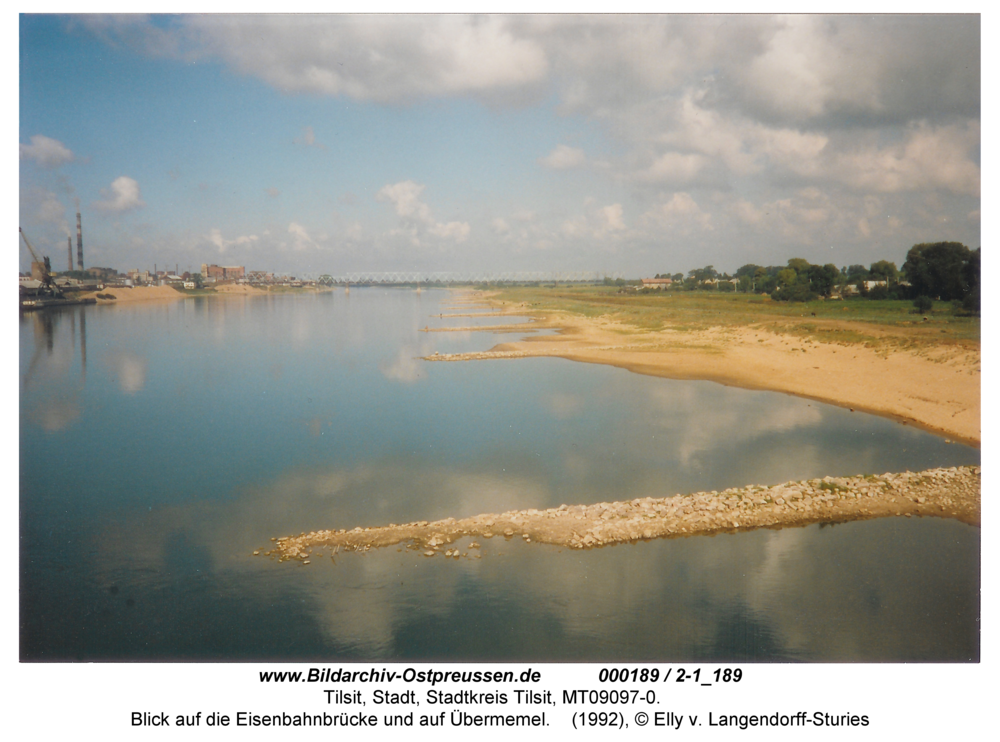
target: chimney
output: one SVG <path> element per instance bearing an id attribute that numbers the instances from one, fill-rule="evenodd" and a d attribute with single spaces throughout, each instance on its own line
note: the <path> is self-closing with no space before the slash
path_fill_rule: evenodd
<path id="1" fill-rule="evenodd" d="M 71 271 L 73 270 L 72 243 L 71 235 L 67 237 L 68 270 Z"/>
<path id="2" fill-rule="evenodd" d="M 81 215 L 80 212 L 77 212 L 77 260 L 78 270 L 84 271 L 83 254 Z"/>

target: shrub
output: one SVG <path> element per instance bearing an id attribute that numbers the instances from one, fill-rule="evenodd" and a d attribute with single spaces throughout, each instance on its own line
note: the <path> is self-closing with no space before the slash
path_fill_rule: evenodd
<path id="1" fill-rule="evenodd" d="M 809 284 L 805 283 L 797 283 L 790 286 L 786 286 L 778 289 L 771 294 L 771 298 L 778 301 L 789 301 L 806 302 L 814 300 L 818 298 L 817 294 L 810 290 Z"/>

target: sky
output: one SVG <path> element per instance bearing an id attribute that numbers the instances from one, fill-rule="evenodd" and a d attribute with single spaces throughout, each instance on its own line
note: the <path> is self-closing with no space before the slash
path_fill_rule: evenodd
<path id="1" fill-rule="evenodd" d="M 841 266 L 890 260 L 901 266 L 912 244 L 948 240 L 980 247 L 980 23 L 978 15 L 591 15 L 257 15 L 121 16 L 21 15 L 19 26 L 19 224 L 57 271 L 67 269 L 66 240 L 81 212 L 86 267 L 199 270 L 202 263 L 245 266 L 248 270 L 341 275 L 356 271 L 593 272 L 636 278 L 709 266 L 732 273 L 744 264 L 783 265 L 792 257 Z M 20 270 L 28 270 L 30 256 L 19 246 Z"/>

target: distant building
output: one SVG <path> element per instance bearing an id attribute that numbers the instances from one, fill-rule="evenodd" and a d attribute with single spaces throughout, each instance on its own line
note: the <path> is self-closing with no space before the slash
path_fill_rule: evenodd
<path id="1" fill-rule="evenodd" d="M 672 278 L 643 278 L 641 281 L 643 289 L 655 289 L 659 290 L 667 288 L 673 283 Z"/>
<path id="2" fill-rule="evenodd" d="M 95 278 L 100 279 L 107 279 L 114 276 L 117 276 L 117 270 L 112 268 L 99 267 L 95 266 L 87 269 L 85 271 Z"/>
<path id="3" fill-rule="evenodd" d="M 862 289 L 867 293 L 877 286 L 887 286 L 887 281 L 881 280 L 883 281 L 863 281 L 858 284 L 850 284 L 844 287 L 843 295 L 857 295 L 861 293 Z"/>
<path id="4" fill-rule="evenodd" d="M 213 264 L 202 264 L 201 271 L 203 278 L 217 281 L 242 279 L 246 276 L 245 266 L 220 266 Z"/>

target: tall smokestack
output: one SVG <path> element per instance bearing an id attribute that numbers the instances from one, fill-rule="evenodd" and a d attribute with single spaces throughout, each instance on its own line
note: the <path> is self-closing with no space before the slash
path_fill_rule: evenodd
<path id="1" fill-rule="evenodd" d="M 67 236 L 67 240 L 68 270 L 71 271 L 73 270 L 72 243 L 72 239 L 71 236 Z"/>
<path id="2" fill-rule="evenodd" d="M 82 231 L 81 216 L 80 212 L 77 212 L 77 260 L 78 270 L 83 271 L 84 269 L 83 254 Z"/>

